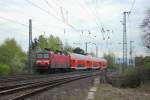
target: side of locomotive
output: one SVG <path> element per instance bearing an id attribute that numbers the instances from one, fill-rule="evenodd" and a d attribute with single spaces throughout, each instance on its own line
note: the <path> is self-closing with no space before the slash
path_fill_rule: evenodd
<path id="1" fill-rule="evenodd" d="M 65 54 L 59 52 L 55 53 L 51 51 L 47 51 L 43 50 L 43 51 L 36 52 L 32 55 L 34 55 L 33 65 L 34 69 L 38 72 L 55 72 L 64 71 L 70 68 L 70 57 L 69 55 L 65 55 Z"/>

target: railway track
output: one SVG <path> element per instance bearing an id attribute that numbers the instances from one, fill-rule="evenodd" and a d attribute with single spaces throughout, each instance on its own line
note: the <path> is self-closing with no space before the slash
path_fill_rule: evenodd
<path id="1" fill-rule="evenodd" d="M 53 88 L 59 85 L 67 83 L 75 80 L 79 80 L 80 79 L 89 77 L 94 76 L 100 74 L 100 72 L 91 72 L 91 73 L 75 74 L 71 75 L 70 73 L 70 75 L 66 75 L 64 76 L 58 77 L 52 80 L 51 79 L 43 80 L 42 80 L 38 82 L 24 83 L 24 85 L 22 84 L 21 86 L 21 84 L 17 86 L 7 87 L 3 88 L 5 87 L 2 88 L 1 86 L 0 94 L 0 98 L 2 98 L 2 100 L 24 100 L 26 98 L 36 94 L 43 91 L 47 90 L 51 88 Z"/>
<path id="2" fill-rule="evenodd" d="M 44 75 L 38 75 L 30 74 L 28 75 L 20 75 L 10 76 L 0 77 L 0 83 L 10 82 L 17 81 L 27 80 L 35 78 L 44 78 L 46 76 Z"/>
<path id="3" fill-rule="evenodd" d="M 32 74 L 24 74 L 20 75 L 8 76 L 0 76 L 0 83 L 12 82 L 17 81 L 29 80 L 35 78 L 33 79 L 46 78 L 48 76 L 52 77 L 50 76 L 54 77 L 52 76 L 60 76 L 58 75 L 62 76 L 60 75 L 74 74 L 72 73 L 76 74 L 74 73 L 81 73 L 77 71 L 76 72 L 62 73 L 52 74 L 46 75 L 48 74 L 44 75 Z M 89 71 L 83 71 L 83 74 L 85 72 L 86 73 Z"/>
<path id="4" fill-rule="evenodd" d="M 82 73 L 79 71 L 77 71 L 75 72 L 61 73 L 53 74 L 41 75 L 37 75 L 31 74 L 33 75 L 29 74 L 31 75 L 20 75 L 14 76 L 0 77 L 0 90 L 7 89 L 5 88 L 17 87 L 18 86 L 32 84 L 30 83 L 41 81 L 39 80 L 51 78 L 52 79 L 58 77 L 60 77 L 66 75 L 72 74 L 76 74 L 80 73 L 78 74 Z M 83 73 L 87 73 L 90 71 L 83 71 L 81 72 Z"/>

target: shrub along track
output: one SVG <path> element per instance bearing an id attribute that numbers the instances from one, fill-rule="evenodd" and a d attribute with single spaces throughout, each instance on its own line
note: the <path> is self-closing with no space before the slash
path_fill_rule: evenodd
<path id="1" fill-rule="evenodd" d="M 33 82 L 27 83 L 21 84 L 17 86 L 13 86 L 5 88 L 1 88 L 0 93 L 0 100 L 22 100 L 26 98 L 34 95 L 40 92 L 47 90 L 51 88 L 53 88 L 59 85 L 67 83 L 73 81 L 89 77 L 99 75 L 100 73 L 100 71 L 95 71 L 93 72 L 88 72 L 84 73 L 72 74 L 71 73 L 67 75 L 65 75 L 51 79 L 52 78 L 48 78 L 45 80 L 46 79 L 42 79 L 38 82 Z"/>

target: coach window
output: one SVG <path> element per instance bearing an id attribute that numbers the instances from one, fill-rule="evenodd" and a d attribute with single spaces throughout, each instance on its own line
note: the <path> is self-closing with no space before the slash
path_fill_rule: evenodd
<path id="1" fill-rule="evenodd" d="M 44 58 L 49 58 L 49 54 L 45 53 L 44 55 L 43 53 Z"/>

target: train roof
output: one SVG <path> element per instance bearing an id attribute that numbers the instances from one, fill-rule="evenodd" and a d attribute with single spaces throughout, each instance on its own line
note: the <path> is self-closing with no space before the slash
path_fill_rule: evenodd
<path id="1" fill-rule="evenodd" d="M 90 55 L 84 55 L 73 53 L 69 53 L 71 58 L 73 59 L 84 60 L 89 60 L 98 61 L 102 61 L 106 62 L 106 60 L 102 58 L 93 57 Z"/>

